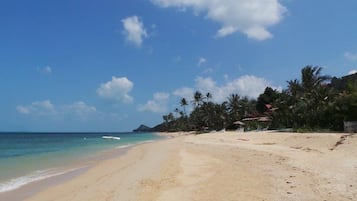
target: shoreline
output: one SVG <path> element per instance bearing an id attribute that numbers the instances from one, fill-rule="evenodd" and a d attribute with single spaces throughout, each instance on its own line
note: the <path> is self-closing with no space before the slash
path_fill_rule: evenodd
<path id="1" fill-rule="evenodd" d="M 346 137 L 342 143 L 334 147 L 344 134 L 338 133 L 306 133 L 302 134 L 274 132 L 253 132 L 241 133 L 228 131 L 198 135 L 191 135 L 187 133 L 175 133 L 166 139 L 130 147 L 124 154 L 100 161 L 84 172 L 63 182 L 49 187 L 32 196 L 27 199 L 31 201 L 50 200 L 130 200 L 144 201 L 155 200 L 159 201 L 190 200 L 314 200 L 357 200 L 357 178 L 352 175 L 357 175 L 357 135 Z M 168 135 L 164 132 L 159 135 Z"/>
<path id="2" fill-rule="evenodd" d="M 122 182 L 124 184 L 133 183 L 136 178 L 132 173 L 135 172 L 140 172 L 145 175 L 154 175 L 155 173 L 151 167 L 148 172 L 143 169 L 152 166 L 158 167 L 156 166 L 160 163 L 156 163 L 162 160 L 156 156 L 156 152 L 152 152 L 150 158 L 143 159 L 142 156 L 148 154 L 145 152 L 150 151 L 147 147 L 154 147 L 158 144 L 166 144 L 165 141 L 170 141 L 170 138 L 165 138 L 147 143 L 140 143 L 131 147 L 126 150 L 125 154 L 115 156 L 99 162 L 82 174 L 76 176 L 76 177 L 65 182 L 51 187 L 25 200 L 73 200 L 72 195 L 65 195 L 62 186 L 70 186 L 69 188 L 65 187 L 65 191 L 72 189 L 80 189 L 84 191 L 80 198 L 75 198 L 78 200 L 103 200 L 99 195 L 103 193 L 93 195 L 92 193 L 99 189 L 110 194 L 109 189 L 101 185 L 91 185 L 91 190 L 87 189 L 90 183 L 101 182 L 103 175 L 107 179 L 106 183 L 109 182 L 109 186 L 117 185 Z M 130 191 L 136 190 L 131 188 L 121 192 L 121 195 L 127 198 L 131 197 L 135 194 Z M 118 172 L 123 176 L 128 176 L 129 178 L 124 182 L 120 178 L 113 177 L 112 173 Z M 137 164 L 139 159 L 142 166 L 132 166 L 133 164 Z M 167 153 L 162 153 L 161 157 L 165 158 L 167 157 Z M 114 162 L 119 166 L 112 166 Z M 58 192 L 61 196 L 57 196 Z"/>
<path id="3" fill-rule="evenodd" d="M 90 156 L 85 157 L 80 159 L 76 162 L 72 162 L 63 166 L 55 167 L 45 170 L 39 170 L 42 171 L 51 171 L 51 173 L 47 175 L 44 175 L 44 178 L 35 178 L 34 180 L 8 191 L 0 192 L 0 200 L 24 200 L 29 198 L 51 187 L 62 184 L 83 174 L 92 168 L 100 162 L 124 155 L 127 151 L 134 147 L 139 145 L 153 142 L 161 139 L 156 139 L 127 145 L 123 145 L 113 148 L 106 150 L 102 150 Z M 25 177 L 30 175 L 26 175 Z"/>

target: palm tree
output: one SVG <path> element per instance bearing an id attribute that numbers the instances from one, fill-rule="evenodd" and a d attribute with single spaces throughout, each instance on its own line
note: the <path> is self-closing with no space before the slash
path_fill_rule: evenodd
<path id="1" fill-rule="evenodd" d="M 248 115 L 255 115 L 257 111 L 256 112 L 256 107 L 257 101 L 253 99 L 254 100 L 250 100 L 246 95 L 245 97 L 241 98 L 239 102 L 239 110 L 238 110 L 241 117 L 242 118 L 247 116 Z"/>
<path id="2" fill-rule="evenodd" d="M 230 94 L 228 98 L 228 107 L 231 112 L 234 111 L 238 111 L 238 110 L 240 106 L 239 101 L 240 103 L 240 96 L 237 94 Z"/>
<path id="3" fill-rule="evenodd" d="M 167 117 L 169 122 L 171 122 L 175 120 L 175 118 L 172 112 L 170 112 Z"/>
<path id="4" fill-rule="evenodd" d="M 227 102 L 226 101 L 222 103 L 223 104 L 218 105 L 218 112 L 217 117 L 219 121 L 218 123 L 220 123 L 217 125 L 220 125 L 221 129 L 225 129 L 226 127 L 227 122 L 228 118 L 229 114 L 228 116 Z"/>
<path id="5" fill-rule="evenodd" d="M 309 129 L 319 127 L 320 119 L 327 107 L 321 107 L 324 105 L 325 99 L 328 95 L 328 92 L 324 83 L 326 81 L 330 79 L 330 77 L 325 75 L 321 75 L 322 68 L 317 66 L 305 66 L 301 71 L 301 83 L 297 79 L 288 82 L 289 86 L 288 87 L 292 99 L 290 107 L 293 118 L 296 127 Z"/>
<path id="6" fill-rule="evenodd" d="M 231 123 L 233 123 L 233 122 L 241 119 L 241 115 L 239 114 L 241 105 L 240 104 L 240 96 L 237 94 L 230 94 L 228 98 L 228 109 L 231 120 Z"/>
<path id="7" fill-rule="evenodd" d="M 186 116 L 187 115 L 186 111 L 186 107 L 188 104 L 186 99 L 184 98 L 183 97 L 180 101 L 180 105 L 183 107 L 184 115 Z"/>
<path id="8" fill-rule="evenodd" d="M 196 91 L 194 94 L 194 101 L 193 99 L 194 106 L 195 108 L 199 107 L 202 103 L 203 97 L 201 92 L 200 91 Z"/>
<path id="9" fill-rule="evenodd" d="M 258 100 L 257 98 L 256 110 L 260 113 L 262 114 L 268 111 L 268 107 L 267 109 L 266 104 L 273 104 L 273 103 L 278 96 L 278 92 L 270 87 L 266 87 L 263 93 L 259 95 Z"/>
<path id="10" fill-rule="evenodd" d="M 305 66 L 301 71 L 301 84 L 303 89 L 305 93 L 312 93 L 313 91 L 314 90 L 321 86 L 322 83 L 330 79 L 330 77 L 328 76 L 322 76 L 321 73 L 322 67 L 314 66 L 316 67 L 309 66 Z"/>
<path id="11" fill-rule="evenodd" d="M 302 88 L 300 82 L 296 79 L 294 80 L 292 80 L 288 81 L 288 92 L 291 94 L 289 95 L 296 96 L 302 91 Z"/>

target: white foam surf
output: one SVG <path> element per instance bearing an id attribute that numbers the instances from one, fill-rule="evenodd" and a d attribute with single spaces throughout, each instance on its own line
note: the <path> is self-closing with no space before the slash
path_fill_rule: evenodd
<path id="1" fill-rule="evenodd" d="M 62 175 L 79 169 L 84 167 L 78 167 L 80 168 L 75 168 L 63 171 L 57 171 L 53 169 L 45 170 L 39 170 L 32 173 L 28 175 L 23 176 L 11 179 L 7 181 L 0 183 L 0 193 L 11 191 L 22 187 L 30 183 L 46 179 L 52 177 Z"/>
<path id="2" fill-rule="evenodd" d="M 120 140 L 120 137 L 112 136 L 102 136 L 103 139 L 109 139 L 116 140 Z"/>

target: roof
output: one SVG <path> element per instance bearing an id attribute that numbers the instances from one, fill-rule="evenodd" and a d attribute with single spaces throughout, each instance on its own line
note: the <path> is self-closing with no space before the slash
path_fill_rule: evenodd
<path id="1" fill-rule="evenodd" d="M 244 123 L 240 121 L 235 121 L 237 122 L 233 122 L 233 124 L 240 125 L 246 125 Z"/>
<path id="2" fill-rule="evenodd" d="M 269 117 L 265 116 L 264 117 L 260 117 L 246 118 L 242 119 L 242 121 L 253 121 L 266 122 L 270 122 L 271 120 Z"/>

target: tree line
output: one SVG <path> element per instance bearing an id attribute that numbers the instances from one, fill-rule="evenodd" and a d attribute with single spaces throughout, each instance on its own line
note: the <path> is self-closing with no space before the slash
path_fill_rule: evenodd
<path id="1" fill-rule="evenodd" d="M 280 129 L 291 128 L 297 131 L 309 131 L 320 130 L 343 131 L 343 121 L 357 121 L 357 73 L 352 75 L 339 78 L 329 76 L 321 74 L 322 68 L 318 66 L 307 66 L 301 69 L 301 78 L 287 81 L 288 87 L 280 91 L 274 89 L 270 87 L 266 87 L 265 91 L 256 99 L 252 99 L 236 94 L 230 94 L 225 102 L 219 103 L 212 102 L 212 93 L 203 94 L 197 90 L 193 95 L 192 102 L 182 98 L 179 103 L 180 107 L 176 108 L 173 112 L 163 116 L 163 122 L 155 127 L 154 130 L 159 131 L 205 131 L 227 129 L 237 129 L 244 121 L 246 129 L 256 129 L 263 126 L 270 129 Z M 192 111 L 187 114 L 187 107 L 192 104 Z M 263 123 L 256 120 L 262 117 L 266 118 Z"/>

